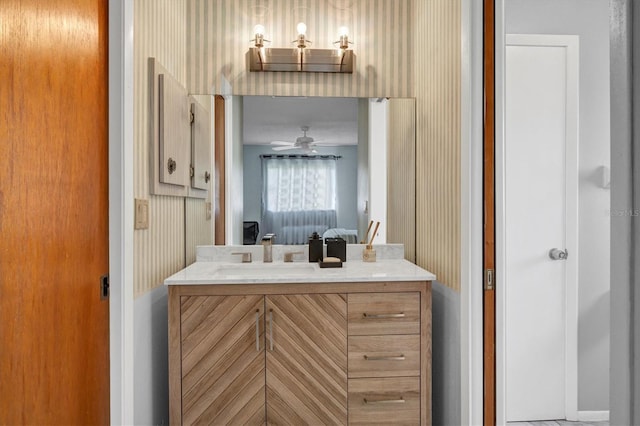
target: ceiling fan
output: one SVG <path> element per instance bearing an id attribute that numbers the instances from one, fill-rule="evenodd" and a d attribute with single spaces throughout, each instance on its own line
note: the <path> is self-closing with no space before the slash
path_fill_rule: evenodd
<path id="1" fill-rule="evenodd" d="M 307 137 L 307 131 L 309 130 L 309 126 L 300 126 L 304 136 L 297 137 L 295 142 L 283 141 L 272 141 L 270 145 L 274 145 L 273 150 L 276 151 L 280 151 L 298 149 L 303 150 L 306 152 L 316 153 L 317 152 L 313 147 L 320 146 L 335 146 L 339 144 L 332 144 L 322 143 L 322 141 L 316 141 L 311 137 Z"/>

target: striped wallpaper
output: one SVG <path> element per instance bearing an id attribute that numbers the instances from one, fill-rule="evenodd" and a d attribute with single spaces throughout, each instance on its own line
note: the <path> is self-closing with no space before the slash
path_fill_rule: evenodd
<path id="1" fill-rule="evenodd" d="M 233 94 L 380 97 L 416 97 L 416 197 L 415 262 L 437 274 L 439 282 L 459 291 L 460 273 L 460 51 L 461 43 L 460 0 L 135 0 L 135 190 L 135 198 L 149 198 L 150 229 L 135 231 L 135 294 L 139 295 L 162 284 L 163 279 L 185 265 L 186 216 L 201 215 L 197 202 L 175 197 L 149 196 L 148 185 L 146 58 L 153 55 L 193 93 L 225 93 L 222 80 L 230 82 Z M 329 48 L 340 25 L 349 25 L 357 58 L 354 75 L 278 73 L 247 73 L 245 59 L 253 26 L 262 23 L 274 47 L 282 47 L 295 38 L 295 25 L 301 19 L 308 24 L 308 36 L 318 48 Z"/>
<path id="2" fill-rule="evenodd" d="M 411 62 L 414 49 L 413 31 L 415 0 L 188 0 L 188 87 L 191 93 L 254 95 L 381 97 L 414 97 L 414 69 Z M 291 41 L 296 38 L 296 26 L 301 20 L 307 24 L 307 38 L 313 42 L 311 48 L 332 48 L 341 26 L 348 26 L 356 57 L 356 69 L 353 74 L 248 72 L 245 57 L 253 37 L 253 29 L 256 24 L 265 25 L 265 38 L 272 40 L 271 47 L 292 47 Z M 232 93 L 223 90 L 222 79 L 230 82 Z"/>
<path id="3" fill-rule="evenodd" d="M 416 111 L 414 98 L 394 98 L 389 100 L 388 108 L 389 114 L 388 139 L 389 143 L 387 156 L 388 168 L 387 182 L 388 188 L 387 219 L 387 243 L 403 243 L 405 247 L 405 258 L 410 261 L 415 262 L 416 256 L 416 173 L 415 142 L 416 130 L 415 125 Z"/>
<path id="4" fill-rule="evenodd" d="M 185 198 L 185 261 L 187 266 L 195 262 L 196 258 L 196 245 L 214 245 L 213 239 L 214 235 L 213 224 L 213 219 L 206 219 L 206 204 L 207 200 L 195 198 Z"/>
<path id="5" fill-rule="evenodd" d="M 455 290 L 460 291 L 460 202 L 461 198 L 460 179 L 461 116 L 460 107 L 461 67 L 461 9 L 460 0 L 430 0 L 416 2 L 416 14 L 419 24 L 416 28 L 416 39 L 421 41 L 422 48 L 416 50 L 415 58 L 416 76 L 417 134 L 417 191 L 416 198 L 417 264 L 428 269 L 437 275 L 439 281 Z"/>
<path id="6" fill-rule="evenodd" d="M 185 233 L 184 226 L 185 216 L 184 199 L 180 197 L 158 196 L 149 194 L 149 138 L 147 126 L 148 120 L 147 57 L 155 56 L 169 72 L 186 86 L 186 0 L 135 0 L 134 5 L 134 144 L 135 165 L 134 192 L 135 198 L 149 199 L 149 229 L 134 231 L 134 290 L 136 297 L 162 284 L 166 277 L 183 268 L 185 264 Z"/>

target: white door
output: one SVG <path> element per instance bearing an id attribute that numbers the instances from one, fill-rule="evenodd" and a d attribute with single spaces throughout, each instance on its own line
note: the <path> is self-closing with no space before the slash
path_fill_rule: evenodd
<path id="1" fill-rule="evenodd" d="M 576 273 L 577 185 L 577 103 L 578 99 L 577 36 L 507 36 L 506 58 L 505 213 L 506 264 L 505 290 L 506 296 L 506 407 L 507 421 L 566 419 L 576 393 L 577 351 Z M 566 259 L 552 260 L 549 254 L 555 247 L 560 258 L 565 250 L 569 253 Z"/>

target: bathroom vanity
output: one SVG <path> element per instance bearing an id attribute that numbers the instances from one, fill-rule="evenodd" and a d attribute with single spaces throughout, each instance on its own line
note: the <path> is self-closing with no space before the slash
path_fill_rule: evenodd
<path id="1" fill-rule="evenodd" d="M 431 424 L 431 285 L 434 275 L 402 259 L 382 259 L 372 264 L 350 259 L 342 268 L 320 269 L 318 265 L 304 262 L 243 263 L 199 261 L 164 281 L 169 287 L 169 374 L 171 424 Z"/>

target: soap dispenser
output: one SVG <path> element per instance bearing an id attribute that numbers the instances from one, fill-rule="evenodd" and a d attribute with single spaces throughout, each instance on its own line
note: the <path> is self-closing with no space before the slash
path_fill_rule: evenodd
<path id="1" fill-rule="evenodd" d="M 317 262 L 323 259 L 323 241 L 317 232 L 314 232 L 309 239 L 309 262 Z"/>

